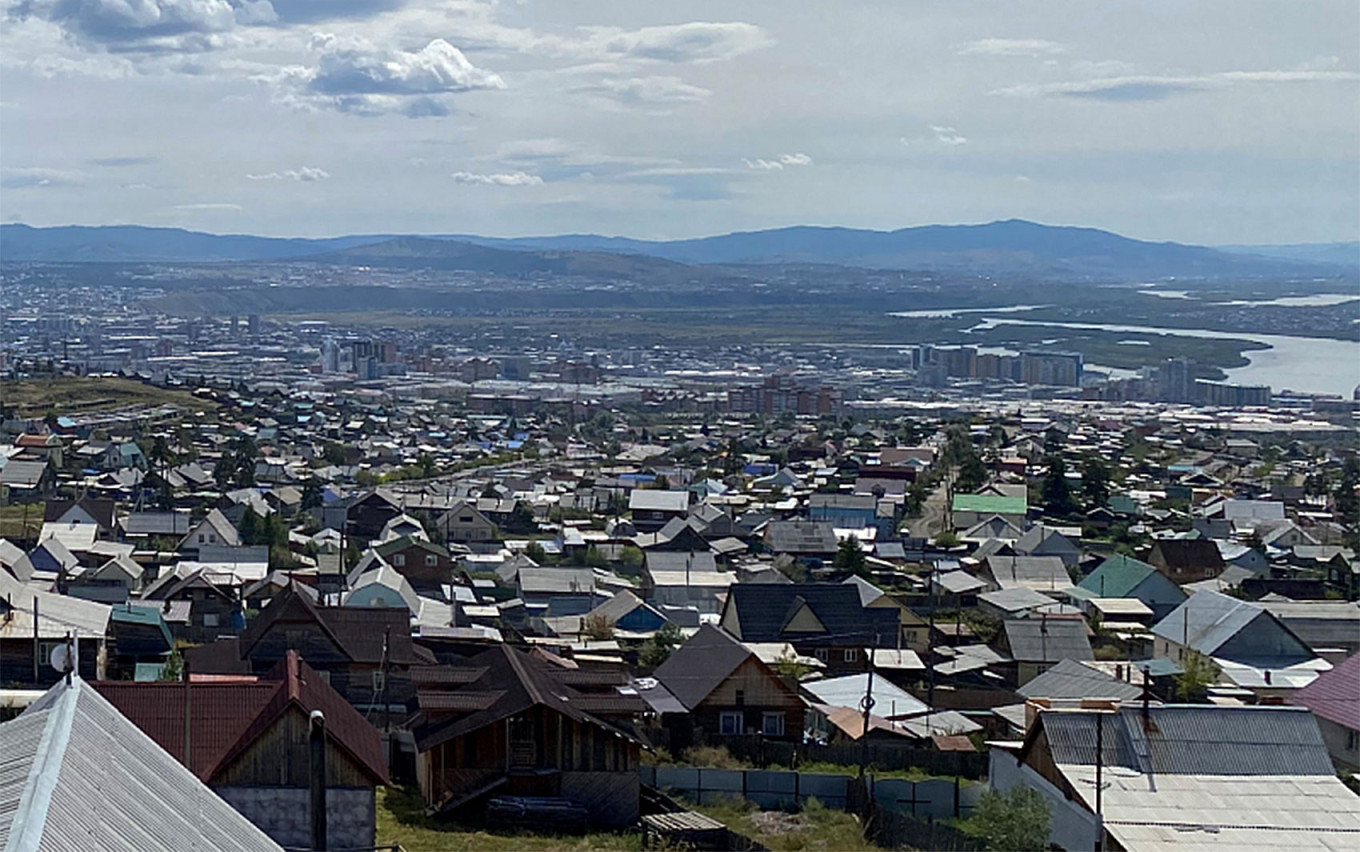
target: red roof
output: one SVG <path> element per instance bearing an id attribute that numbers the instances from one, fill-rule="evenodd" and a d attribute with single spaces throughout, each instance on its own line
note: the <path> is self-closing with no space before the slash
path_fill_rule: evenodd
<path id="1" fill-rule="evenodd" d="M 1290 700 L 1293 704 L 1305 706 L 1317 716 L 1352 730 L 1360 731 L 1360 654 L 1351 656 L 1331 670 L 1320 675 L 1310 684 L 1294 693 Z"/>
<path id="2" fill-rule="evenodd" d="M 257 682 L 243 682 L 238 679 L 207 682 L 193 681 L 187 689 L 183 683 L 96 682 L 95 689 L 177 760 L 184 763 L 186 700 L 190 719 L 190 770 L 207 783 L 271 728 L 293 706 L 308 715 L 314 710 L 323 711 L 329 739 L 371 777 L 375 784 L 387 784 L 386 762 L 379 733 L 352 706 L 291 650 L 283 660 Z"/>

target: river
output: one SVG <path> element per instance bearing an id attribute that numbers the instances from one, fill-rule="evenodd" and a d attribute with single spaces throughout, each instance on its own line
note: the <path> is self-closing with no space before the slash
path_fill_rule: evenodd
<path id="1" fill-rule="evenodd" d="M 1271 349 L 1247 351 L 1243 354 L 1251 361 L 1247 366 L 1226 370 L 1229 382 L 1247 385 L 1269 385 L 1275 393 L 1286 389 L 1308 393 L 1339 394 L 1349 399 L 1360 382 L 1360 343 L 1330 339 L 1238 332 L 1141 326 L 1020 320 L 988 317 L 972 328 L 981 330 L 1004 324 L 1057 327 L 1084 330 L 1098 330 L 1122 333 L 1148 333 L 1207 338 L 1248 340 L 1268 344 Z"/>

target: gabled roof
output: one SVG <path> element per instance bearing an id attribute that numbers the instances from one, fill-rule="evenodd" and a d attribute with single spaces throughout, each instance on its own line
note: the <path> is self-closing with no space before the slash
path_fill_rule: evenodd
<path id="1" fill-rule="evenodd" d="M 1028 617 L 1003 621 L 1003 637 L 1011 658 L 1021 662 L 1055 662 L 1066 659 L 1081 660 L 1090 660 L 1094 659 L 1084 620 L 1077 618 L 1058 618 Z"/>
<path id="2" fill-rule="evenodd" d="M 953 497 L 952 510 L 956 512 L 970 512 L 986 514 L 1015 515 L 1025 515 L 1028 510 L 1027 499 L 1023 497 L 1013 497 L 977 494 L 960 494 Z"/>
<path id="3" fill-rule="evenodd" d="M 1006 589 L 1025 587 L 1040 591 L 1054 591 L 1069 588 L 1074 585 L 1060 556 L 1006 556 L 994 554 L 986 558 L 986 565 L 989 573 L 999 587 Z"/>
<path id="4" fill-rule="evenodd" d="M 58 683 L 19 717 L 0 726 L 0 833 L 0 847 L 17 850 L 136 849 L 191 850 L 280 850 L 279 846 L 172 757 L 87 684 L 76 677 Z"/>
<path id="5" fill-rule="evenodd" d="M 316 623 L 337 649 L 355 663 L 379 663 L 383 661 L 384 643 L 390 641 L 387 658 L 391 663 L 408 665 L 417 661 L 412 645 L 409 621 L 410 614 L 404 610 L 375 607 L 323 607 L 304 594 L 297 592 L 294 583 L 271 600 L 240 636 L 239 651 L 242 660 L 250 657 L 256 643 L 278 623 Z"/>
<path id="6" fill-rule="evenodd" d="M 1102 758 L 1106 767 L 1120 766 L 1143 773 L 1229 776 L 1242 775 L 1286 776 L 1315 775 L 1334 777 L 1334 769 L 1315 721 L 1305 709 L 1281 706 L 1221 707 L 1210 705 L 1171 705 L 1149 708 L 1146 727 L 1139 707 L 1123 707 L 1115 713 L 1076 711 L 1048 711 L 1040 713 L 1026 740 L 1025 751 L 1032 748 L 1039 729 L 1045 731 L 1054 762 L 1060 764 L 1093 765 L 1096 761 L 1096 719 L 1104 715 Z"/>
<path id="7" fill-rule="evenodd" d="M 627 731 L 598 717 L 580 707 L 582 694 L 556 679 L 546 663 L 527 652 L 502 643 L 467 660 L 466 667 L 476 670 L 475 675 L 456 691 L 421 694 L 422 707 L 426 710 L 451 710 L 463 715 L 429 724 L 416 731 L 417 749 L 425 751 L 461 735 L 478 731 L 487 726 L 519 714 L 533 706 L 539 705 L 581 723 L 594 726 L 619 737 L 634 739 Z M 429 699 L 440 706 L 426 705 Z"/>
<path id="8" fill-rule="evenodd" d="M 692 710 L 700 704 L 748 658 L 755 655 L 740 642 L 718 628 L 705 624 L 688 640 L 673 652 L 654 673 L 654 677 L 688 709 Z"/>
<path id="9" fill-rule="evenodd" d="M 1297 643 L 1296 649 L 1276 648 L 1274 654 L 1265 653 L 1268 649 L 1263 647 L 1260 656 L 1274 662 L 1276 657 L 1309 658 L 1313 656 L 1305 644 L 1272 614 L 1258 604 L 1240 600 L 1212 590 L 1198 590 L 1152 628 L 1154 634 L 1174 643 L 1185 645 L 1199 653 L 1208 656 L 1221 655 L 1220 650 L 1250 625 L 1259 624 L 1263 626 L 1254 629 L 1273 629 Z"/>
<path id="10" fill-rule="evenodd" d="M 1017 552 L 1023 554 L 1030 554 L 1043 549 L 1046 553 L 1067 552 L 1080 552 L 1080 547 L 1065 536 L 1059 530 L 1043 525 L 1036 525 L 1019 537 L 1014 545 Z"/>
<path id="11" fill-rule="evenodd" d="M 840 545 L 831 522 L 789 520 L 791 521 L 772 521 L 765 527 L 765 539 L 770 548 L 777 552 L 823 554 L 834 554 Z"/>
<path id="12" fill-rule="evenodd" d="M 1161 539 L 1154 543 L 1149 559 L 1154 561 L 1158 555 L 1169 569 L 1205 569 L 1222 570 L 1224 563 L 1217 545 L 1210 539 Z"/>
<path id="13" fill-rule="evenodd" d="M 189 745 L 191 768 L 199 778 L 208 783 L 267 732 L 293 706 L 307 716 L 316 709 L 325 715 L 328 739 L 339 748 L 376 784 L 387 783 L 386 764 L 378 731 L 293 651 L 289 651 L 283 660 L 256 682 L 193 682 L 187 691 L 183 683 L 98 682 L 92 686 L 179 762 L 184 760 L 186 699 L 191 720 Z"/>
<path id="14" fill-rule="evenodd" d="M 1360 731 L 1360 654 L 1353 655 L 1293 694 L 1290 699 L 1291 703 L 1306 707 L 1315 715 L 1353 731 Z"/>
<path id="15" fill-rule="evenodd" d="M 1116 699 L 1133 702 L 1141 697 L 1142 689 L 1140 685 L 1123 682 L 1073 659 L 1064 659 L 1015 691 L 1024 698 L 1072 699 Z"/>
<path id="16" fill-rule="evenodd" d="M 1147 563 L 1123 554 L 1114 554 L 1103 561 L 1098 568 L 1080 582 L 1077 586 L 1101 597 L 1128 597 L 1137 586 L 1157 571 L 1155 567 Z"/>
<path id="17" fill-rule="evenodd" d="M 727 624 L 730 610 L 735 609 L 736 625 L 742 642 L 772 642 L 789 640 L 784 631 L 797 600 L 826 628 L 823 634 L 796 634 L 797 640 L 815 644 L 870 646 L 876 643 L 881 647 L 896 647 L 899 614 L 894 608 L 865 608 L 857 586 L 838 583 L 795 584 L 787 585 L 738 583 L 729 587 L 722 623 Z"/>
<path id="18" fill-rule="evenodd" d="M 635 489 L 630 493 L 629 506 L 630 511 L 654 511 L 682 513 L 688 511 L 690 495 L 688 491 L 668 491 L 649 489 Z"/>
<path id="19" fill-rule="evenodd" d="M 45 506 L 44 522 L 58 522 L 69 511 L 78 508 L 95 520 L 100 527 L 106 530 L 111 530 L 116 526 L 115 503 L 112 499 L 93 498 L 86 496 L 75 500 L 48 500 Z"/>

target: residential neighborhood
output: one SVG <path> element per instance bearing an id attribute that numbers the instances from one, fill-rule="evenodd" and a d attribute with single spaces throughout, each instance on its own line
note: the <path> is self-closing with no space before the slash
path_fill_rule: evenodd
<path id="1" fill-rule="evenodd" d="M 686 837 L 713 803 L 735 797 L 754 813 L 801 812 L 810 797 L 854 820 L 865 842 L 887 848 L 997 849 L 978 826 L 990 808 L 1035 814 L 1048 849 L 1360 848 L 1360 516 L 1356 431 L 1312 428 L 1285 413 L 1046 401 L 869 416 L 664 413 L 633 405 L 583 412 L 474 413 L 452 402 L 260 386 L 212 387 L 113 415 L 68 410 L 4 420 L 5 503 L 0 509 L 0 749 L 14 770 L 0 775 L 0 833 L 21 848 L 51 848 L 75 830 L 95 849 L 182 837 L 195 848 L 375 849 L 407 844 L 394 808 L 444 840 L 478 831 Z M 78 801 L 100 815 L 83 823 Z"/>

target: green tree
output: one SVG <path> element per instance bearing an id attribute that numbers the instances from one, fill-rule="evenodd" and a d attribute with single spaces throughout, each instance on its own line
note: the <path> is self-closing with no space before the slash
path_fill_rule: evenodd
<path id="1" fill-rule="evenodd" d="M 184 660 L 178 648 L 171 650 L 165 659 L 158 680 L 164 682 L 178 682 L 183 679 L 184 671 Z"/>
<path id="2" fill-rule="evenodd" d="M 945 530 L 936 535 L 934 542 L 937 547 L 946 549 L 959 546 L 960 540 L 955 532 L 949 530 Z"/>
<path id="3" fill-rule="evenodd" d="M 1082 469 L 1082 487 L 1083 497 L 1089 510 L 1107 505 L 1110 493 L 1110 470 L 1099 457 L 1093 455 L 1087 457 L 1084 461 Z"/>
<path id="4" fill-rule="evenodd" d="M 630 545 L 626 545 L 621 552 L 619 557 L 619 561 L 621 565 L 634 571 L 641 569 L 644 563 L 644 555 L 641 549 Z"/>
<path id="5" fill-rule="evenodd" d="M 1041 794 L 1029 787 L 1018 786 L 1004 792 L 989 790 L 979 800 L 976 813 L 969 821 L 971 829 L 985 840 L 989 849 L 1007 852 L 1034 852 L 1048 847 L 1051 814 L 1050 807 Z"/>
<path id="6" fill-rule="evenodd" d="M 543 565 L 547 557 L 546 553 L 541 543 L 537 541 L 530 541 L 526 546 L 524 550 L 525 557 L 526 556 L 537 564 Z"/>
<path id="7" fill-rule="evenodd" d="M 1174 678 L 1177 699 L 1186 703 L 1196 703 L 1204 701 L 1207 696 L 1209 687 L 1216 682 L 1218 674 L 1216 667 L 1211 661 L 1190 649 L 1182 663 L 1183 671 Z"/>
<path id="8" fill-rule="evenodd" d="M 988 473 L 986 466 L 976 452 L 972 450 L 959 463 L 958 471 L 955 481 L 956 490 L 967 493 L 975 492 L 979 488 L 987 481 Z"/>
<path id="9" fill-rule="evenodd" d="M 1070 514 L 1074 508 L 1071 497 L 1069 486 L 1066 479 L 1066 466 L 1062 456 L 1055 453 L 1047 457 L 1048 472 L 1043 482 L 1042 491 L 1042 503 L 1049 513 L 1060 516 Z"/>
<path id="10" fill-rule="evenodd" d="M 683 635 L 678 626 L 668 621 L 663 627 L 642 644 L 639 653 L 639 663 L 643 666 L 649 668 L 656 668 L 666 661 L 675 648 L 679 646 L 683 640 Z"/>
<path id="11" fill-rule="evenodd" d="M 304 485 L 302 490 L 301 507 L 303 511 L 321 507 L 323 503 L 322 490 L 320 481 L 312 476 Z"/>
<path id="12" fill-rule="evenodd" d="M 856 536 L 852 535 L 848 536 L 840 542 L 832 566 L 838 571 L 843 571 L 859 575 L 866 572 L 866 561 L 865 554 Z"/>

